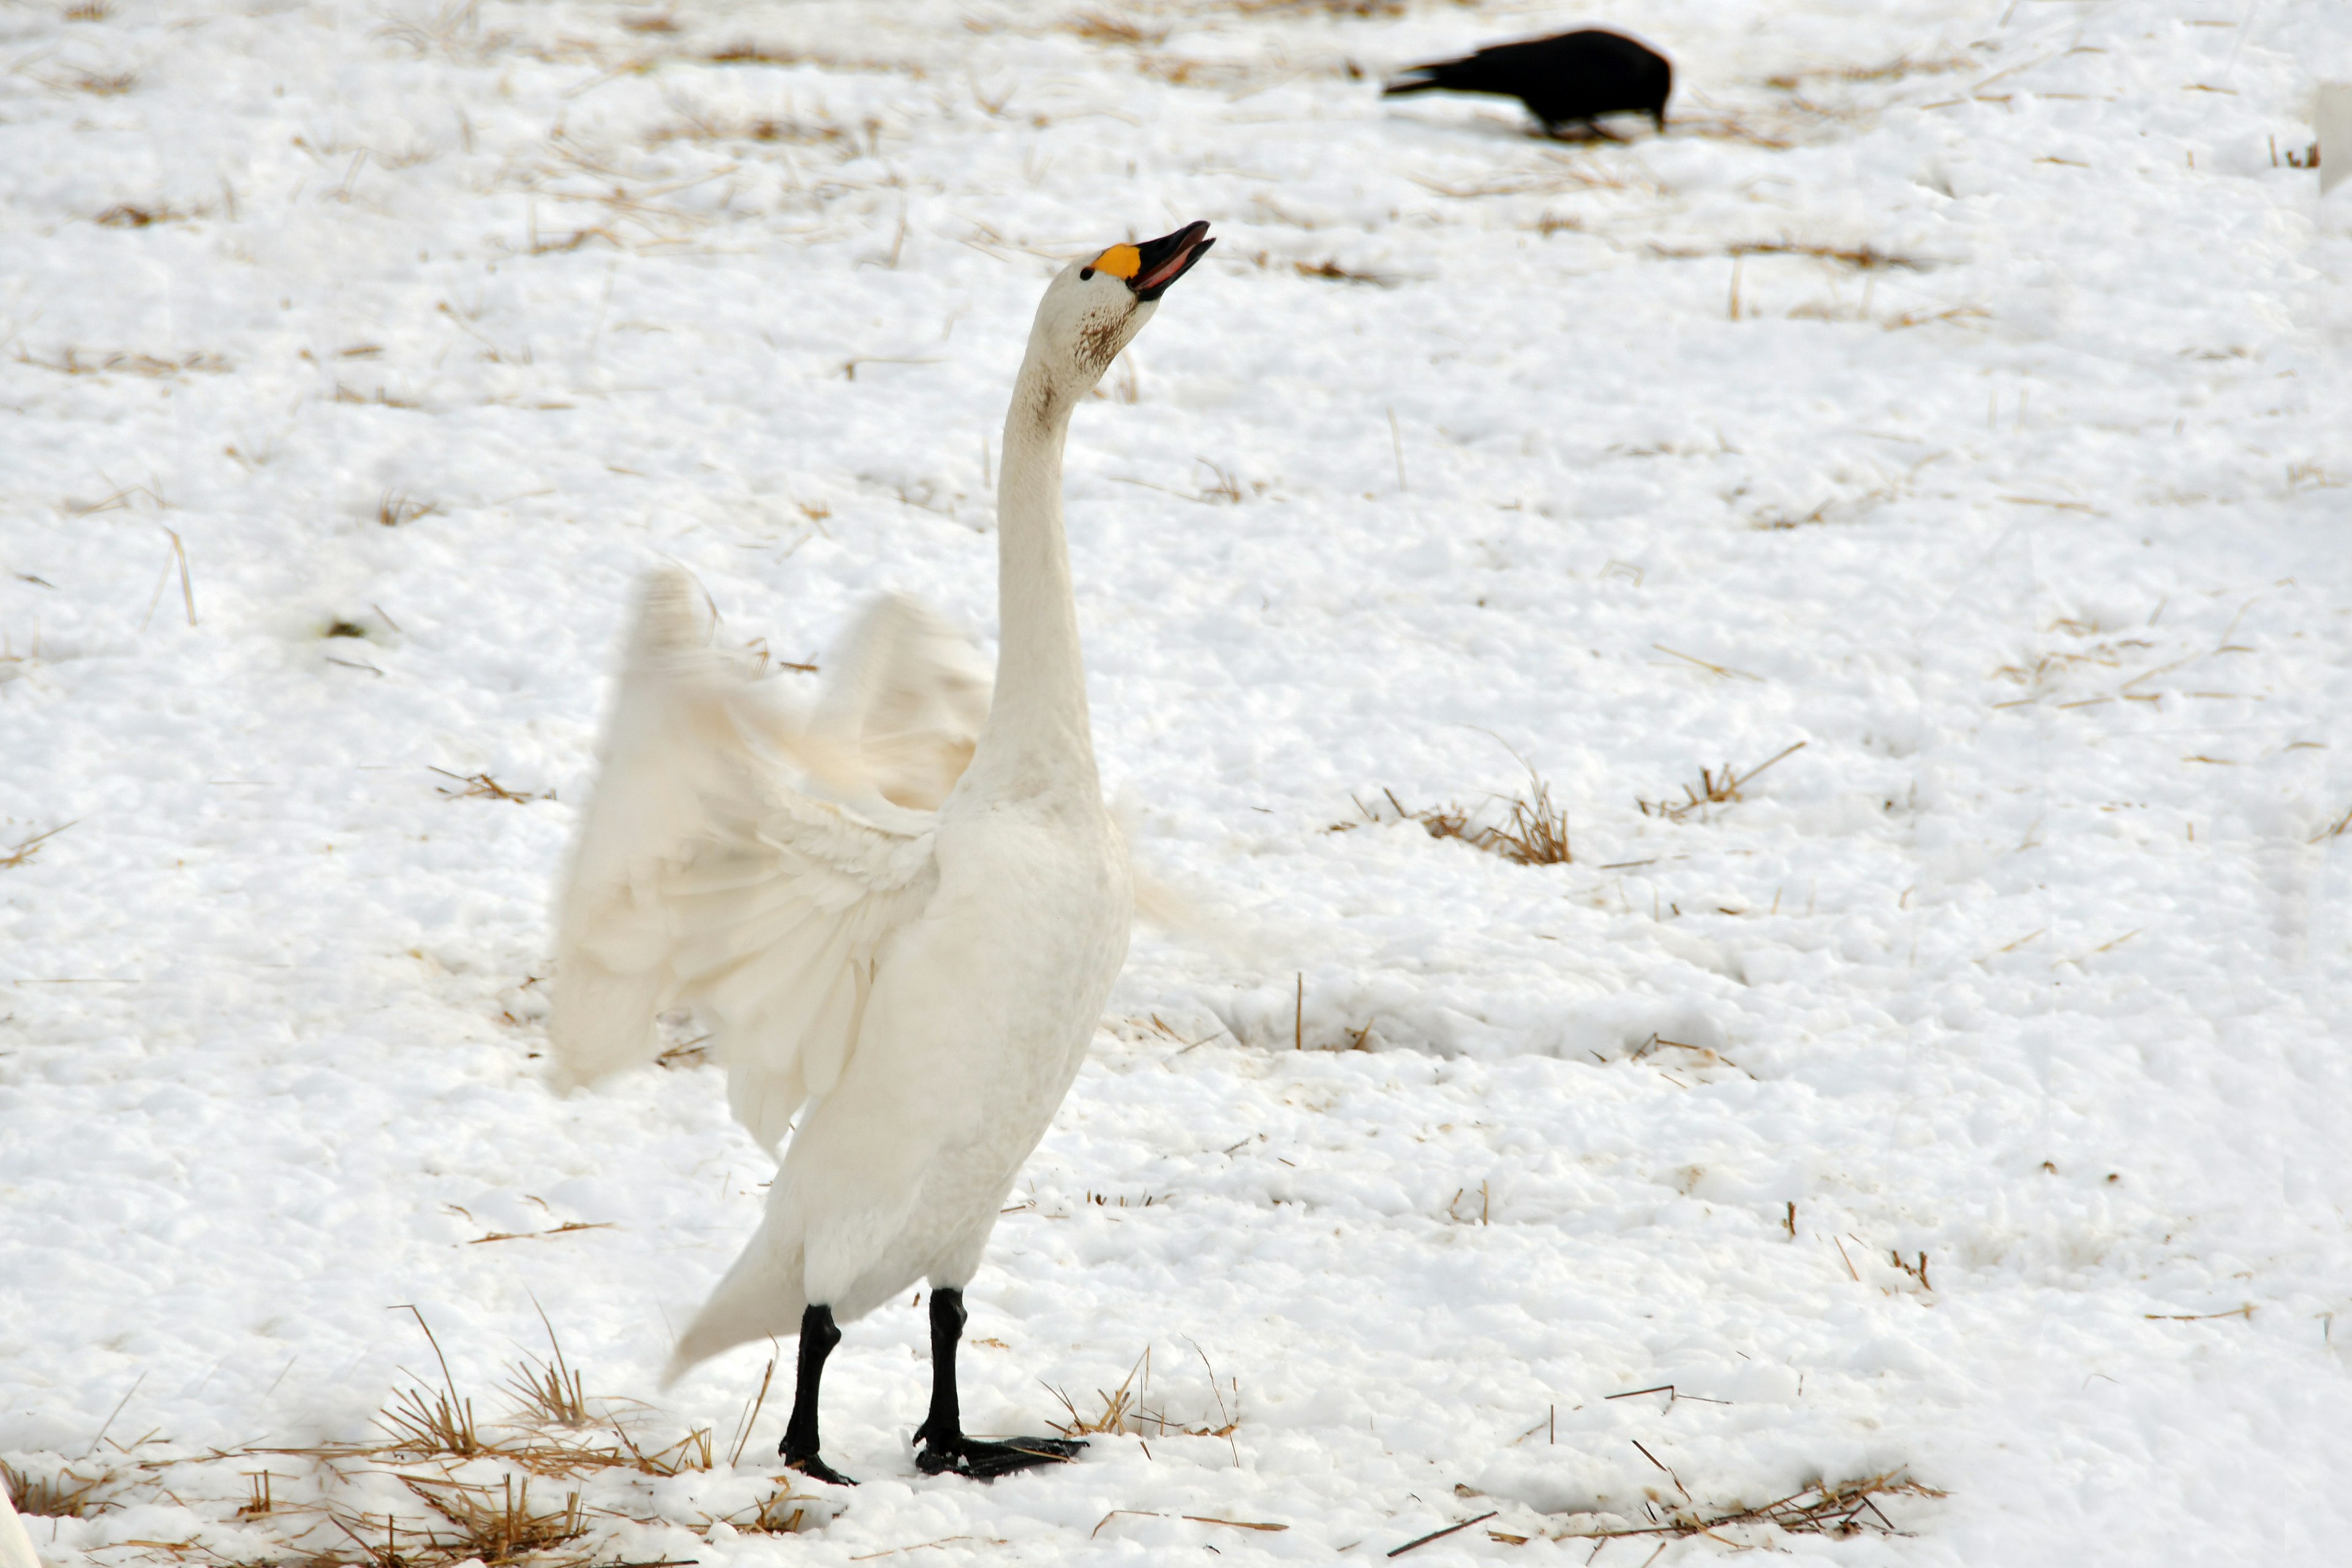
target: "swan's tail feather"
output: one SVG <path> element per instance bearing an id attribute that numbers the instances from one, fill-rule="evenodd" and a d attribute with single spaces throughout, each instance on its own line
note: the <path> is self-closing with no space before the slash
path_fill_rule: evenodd
<path id="1" fill-rule="evenodd" d="M 6 1488 L 0 1485 L 0 1568 L 42 1568 L 33 1550 L 29 1536 L 10 1502 Z"/>
<path id="2" fill-rule="evenodd" d="M 796 1247 L 784 1255 L 767 1245 L 765 1229 L 752 1240 L 680 1336 L 661 1377 L 666 1389 L 696 1364 L 738 1344 L 762 1338 L 786 1339 L 797 1335 L 806 1306 L 802 1250 Z"/>

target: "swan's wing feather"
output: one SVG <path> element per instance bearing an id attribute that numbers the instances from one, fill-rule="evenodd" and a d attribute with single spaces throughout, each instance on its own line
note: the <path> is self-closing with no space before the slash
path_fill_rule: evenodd
<path id="1" fill-rule="evenodd" d="M 981 652 L 949 622 L 915 598 L 893 595 L 876 600 L 828 659 L 829 684 L 813 727 L 855 761 L 857 781 L 903 808 L 935 809 L 969 763 L 993 695 L 992 670 Z"/>
<path id="2" fill-rule="evenodd" d="M 588 1082 L 656 1055 L 656 1015 L 680 1003 L 702 1006 L 729 1073 L 730 1105 L 753 1133 L 772 1148 L 802 1101 L 832 1087 L 854 1049 L 878 947 L 924 905 L 936 880 L 929 816 L 868 799 L 856 810 L 813 792 L 822 748 L 788 715 L 761 701 L 740 668 L 709 644 L 708 620 L 691 581 L 673 570 L 649 579 L 600 751 L 600 770 L 559 910 L 558 968 L 550 1032 L 559 1082 Z"/>

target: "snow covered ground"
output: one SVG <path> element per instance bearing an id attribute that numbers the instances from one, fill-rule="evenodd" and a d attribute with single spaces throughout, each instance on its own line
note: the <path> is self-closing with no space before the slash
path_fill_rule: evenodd
<path id="1" fill-rule="evenodd" d="M 2352 1528 L 2350 1319 L 2352 814 L 2352 189 L 2321 202 L 2303 159 L 2315 81 L 2352 77 L 2352 9 L 2323 0 L 1512 5 L 838 0 L 719 5 L 14 0 L 0 32 L 0 1460 L 99 1506 L 31 1526 L 50 1563 L 363 1557 L 331 1518 L 430 1518 L 393 1464 L 250 1452 L 368 1440 L 397 1392 L 443 1383 L 413 1303 L 486 1424 L 548 1319 L 589 1392 L 649 1447 L 714 1429 L 711 1468 L 534 1481 L 534 1510 L 578 1489 L 599 1562 L 1104 1562 L 1364 1560 L 1489 1510 L 1412 1561 L 1643 1563 L 1664 1538 L 1553 1541 L 1900 1469 L 1944 1494 L 1881 1500 L 1906 1534 L 1670 1540 L 1656 1562 L 1712 1561 L 1743 1540 L 1853 1563 L 2341 1563 Z M 1192 930 L 1140 933 L 1111 1018 L 974 1285 L 965 1406 L 975 1430 L 1094 1415 L 1143 1353 L 1167 1436 L 1103 1435 L 1080 1465 L 984 1487 L 914 1476 L 906 1444 L 927 1388 L 922 1313 L 893 1307 L 851 1327 L 827 1387 L 828 1454 L 865 1485 L 761 1534 L 787 1385 L 729 1461 L 766 1355 L 741 1351 L 658 1393 L 667 1341 L 751 1230 L 769 1171 L 691 1054 L 567 1101 L 539 1080 L 547 911 L 634 576 L 665 556 L 698 573 L 736 635 L 804 664 L 881 588 L 913 590 L 990 636 L 992 446 L 1031 310 L 1055 259 L 1202 216 L 1223 236 L 1076 424 L 1068 502 L 1104 769 L 1136 813 L 1139 860 L 1192 903 Z M 1638 30 L 1678 65 L 1670 133 L 1588 149 L 1534 141 L 1510 102 L 1376 96 L 1399 64 L 1587 19 Z M 1536 773 L 1570 821 L 1572 863 L 1523 866 L 1396 818 L 1454 802 L 1490 819 Z M 1688 801 L 1802 742 L 1727 801 Z"/>

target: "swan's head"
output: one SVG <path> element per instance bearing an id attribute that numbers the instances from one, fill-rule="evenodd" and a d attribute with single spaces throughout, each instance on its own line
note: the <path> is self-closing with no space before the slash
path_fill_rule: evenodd
<path id="1" fill-rule="evenodd" d="M 1067 267 L 1050 284 L 1038 310 L 1029 346 L 1030 358 L 1048 374 L 1050 403 L 1066 408 L 1091 389 L 1156 310 L 1160 296 L 1214 245 L 1205 222 L 1197 221 L 1157 239 L 1115 245 Z"/>

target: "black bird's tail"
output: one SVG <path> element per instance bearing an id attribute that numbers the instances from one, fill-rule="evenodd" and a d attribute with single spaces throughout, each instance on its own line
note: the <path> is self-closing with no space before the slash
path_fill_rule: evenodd
<path id="1" fill-rule="evenodd" d="M 1449 73 L 1467 61 L 1456 59 L 1410 67 L 1398 78 L 1383 86 L 1383 96 L 1396 96 L 1445 88 L 1450 85 L 1446 79 Z"/>

